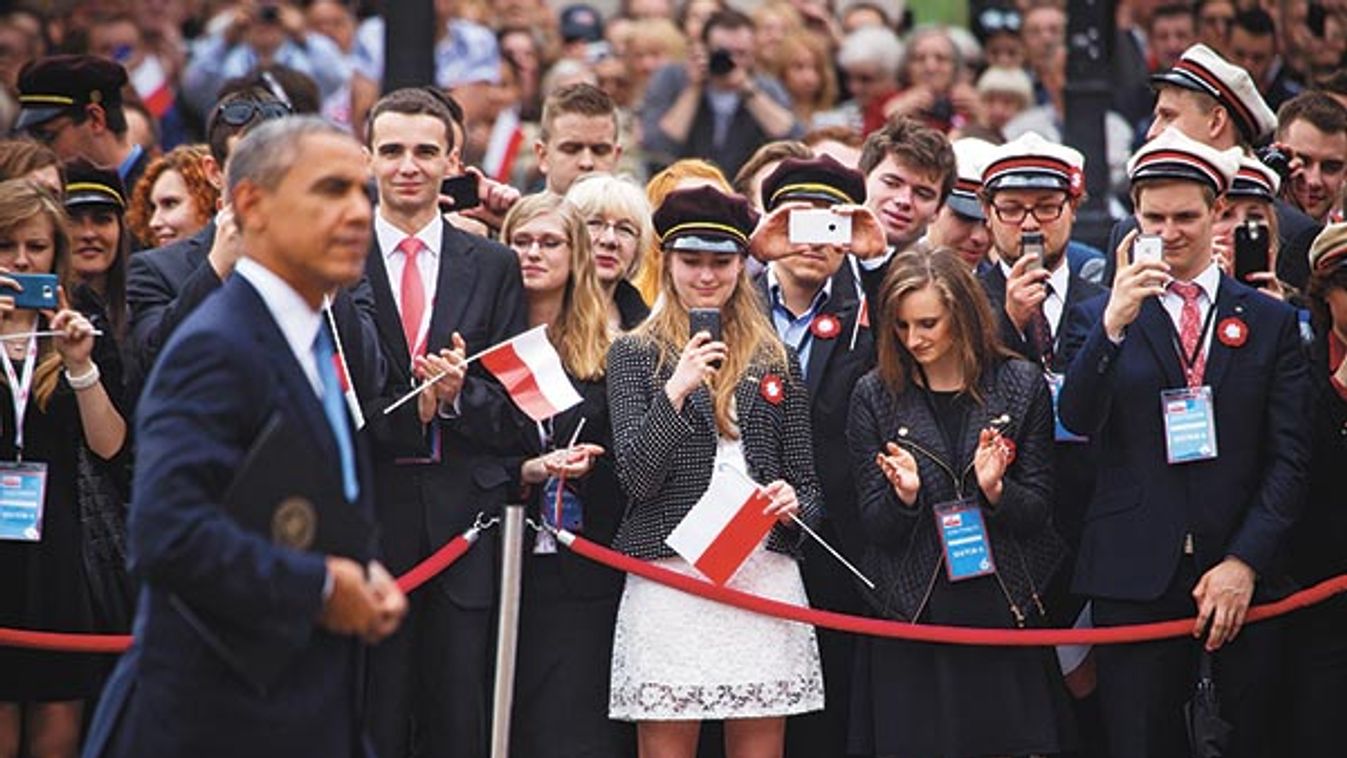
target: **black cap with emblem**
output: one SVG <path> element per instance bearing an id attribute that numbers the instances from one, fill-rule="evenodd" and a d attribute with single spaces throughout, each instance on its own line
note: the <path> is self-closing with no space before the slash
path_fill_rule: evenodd
<path id="1" fill-rule="evenodd" d="M 748 249 L 748 241 L 757 223 L 757 215 L 744 197 L 736 194 L 724 194 L 710 185 L 688 189 L 676 190 L 668 195 L 653 215 L 653 223 L 662 248 L 671 251 L 685 250 L 732 254 L 745 254 Z"/>
<path id="2" fill-rule="evenodd" d="M 18 131 L 24 131 L 64 114 L 79 110 L 90 104 L 121 105 L 121 89 L 129 81 L 125 69 L 119 64 L 100 57 L 85 55 L 58 55 L 46 57 L 30 62 L 20 72 L 18 83 L 21 111 L 14 128 Z"/>

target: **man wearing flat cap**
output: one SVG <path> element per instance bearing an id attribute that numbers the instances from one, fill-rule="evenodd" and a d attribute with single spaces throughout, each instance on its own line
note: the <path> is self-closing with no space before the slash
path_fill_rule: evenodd
<path id="1" fill-rule="evenodd" d="M 1171 125 L 1188 137 L 1216 150 L 1238 147 L 1246 149 L 1262 144 L 1271 137 L 1277 125 L 1276 115 L 1266 103 L 1246 70 L 1229 62 L 1205 45 L 1197 44 L 1185 51 L 1175 66 L 1152 77 L 1152 85 L 1156 91 L 1153 121 L 1145 137 L 1150 141 Z M 1281 255 L 1278 265 L 1280 278 L 1299 287 L 1304 285 L 1307 275 L 1306 254 L 1320 226 L 1290 203 L 1279 199 L 1276 204 Z M 1108 249 L 1116 249 L 1118 242 L 1136 226 L 1132 219 L 1126 219 L 1113 226 Z M 1110 256 L 1104 282 L 1111 282 L 1114 272 Z"/>
<path id="2" fill-rule="evenodd" d="M 1226 757 L 1276 756 L 1268 731 L 1271 686 L 1279 671 L 1280 626 L 1275 620 L 1244 627 L 1249 604 L 1274 598 L 1288 590 L 1282 555 L 1303 500 L 1309 456 L 1308 376 L 1295 309 L 1221 273 L 1212 255 L 1213 226 L 1239 167 L 1240 150 L 1219 151 L 1170 128 L 1146 144 L 1128 163 L 1140 232 L 1154 236 L 1134 246 L 1134 232 L 1116 250 L 1118 272 L 1112 291 L 1075 307 L 1068 315 L 1067 340 L 1083 344 L 1070 364 L 1060 396 L 1060 417 L 1067 430 L 1090 437 L 1100 464 L 1085 518 L 1072 589 L 1090 598 L 1096 627 L 1195 617 L 1191 637 L 1096 648 L 1098 683 L 1109 755 L 1136 757 L 1189 755 L 1183 709 L 1194 689 L 1201 655 L 1211 654 L 1222 719 L 1234 727 Z"/>
<path id="3" fill-rule="evenodd" d="M 18 83 L 21 111 L 15 126 L 15 132 L 25 132 L 50 147 L 63 160 L 83 157 L 99 167 L 115 170 L 129 192 L 147 167 L 150 157 L 142 147 L 129 139 L 121 92 L 128 80 L 125 70 L 120 64 L 98 57 L 85 55 L 59 55 L 41 58 L 27 64 L 20 73 Z"/>
<path id="4" fill-rule="evenodd" d="M 875 364 L 872 331 L 860 323 L 862 291 L 848 253 L 854 244 L 792 243 L 790 217 L 793 212 L 832 211 L 852 220 L 853 236 L 869 227 L 875 247 L 883 246 L 883 233 L 878 221 L 865 207 L 866 189 L 864 176 L 826 155 L 812 158 L 786 158 L 762 181 L 761 192 L 768 219 L 754 236 L 755 245 L 772 246 L 764 237 L 775 237 L 774 245 L 786 247 L 790 253 L 771 261 L 756 280 L 774 327 L 784 343 L 797 351 L 810 395 L 814 458 L 826 505 L 821 535 L 853 560 L 858 559 L 863 542 L 856 509 L 856 497 L 845 432 L 851 392 L 857 380 Z M 802 755 L 841 755 L 845 753 L 852 659 L 852 637 L 834 631 L 818 630 L 826 692 L 824 712 L 795 718 L 788 734 L 788 751 Z M 864 611 L 850 574 L 815 542 L 805 543 L 802 573 L 812 604 L 850 614 Z"/>

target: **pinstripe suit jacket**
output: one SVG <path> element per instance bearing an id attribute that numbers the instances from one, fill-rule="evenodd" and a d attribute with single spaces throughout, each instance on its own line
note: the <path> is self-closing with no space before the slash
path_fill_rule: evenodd
<path id="1" fill-rule="evenodd" d="M 608 392 L 618 476 L 628 496 L 628 507 L 613 545 L 622 552 L 647 560 L 675 556 L 663 541 L 709 487 L 718 440 L 711 395 L 704 386 L 692 393 L 677 412 L 663 390 L 677 363 L 674 356 L 660 364 L 658 345 L 642 335 L 625 335 L 615 340 L 608 354 Z M 800 505 L 800 517 L 813 527 L 821 516 L 821 492 L 813 461 L 808 392 L 792 350 L 788 369 L 753 363 L 737 386 L 735 395 L 742 441 L 750 476 L 762 485 L 781 478 L 795 487 Z M 768 550 L 799 556 L 800 529 L 777 524 L 768 537 Z M 763 379 L 771 373 L 779 377 L 785 389 L 780 403 L 769 402 L 762 390 Z"/>

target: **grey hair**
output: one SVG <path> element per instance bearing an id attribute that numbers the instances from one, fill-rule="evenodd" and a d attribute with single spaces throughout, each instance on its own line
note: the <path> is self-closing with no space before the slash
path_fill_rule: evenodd
<path id="1" fill-rule="evenodd" d="M 910 64 L 913 51 L 919 42 L 929 37 L 940 37 L 946 41 L 952 53 L 956 81 L 964 66 L 964 57 L 963 52 L 950 32 L 949 27 L 941 24 L 922 24 L 914 28 L 907 36 L 905 40 L 906 45 L 900 64 L 900 83 L 905 87 L 911 85 L 907 72 Z"/>
<path id="2" fill-rule="evenodd" d="M 629 217 L 637 225 L 639 237 L 635 256 L 624 276 L 631 277 L 638 271 L 646 250 L 656 244 L 652 220 L 652 209 L 644 189 L 628 175 L 615 176 L 611 174 L 597 172 L 578 177 L 566 193 L 566 199 L 574 204 L 587 219 L 592 216 L 610 214 Z"/>
<path id="3" fill-rule="evenodd" d="M 858 65 L 872 64 L 877 66 L 882 74 L 891 78 L 896 77 L 905 52 L 902 43 L 894 32 L 886 28 L 878 27 L 864 27 L 851 33 L 843 40 L 837 55 L 838 65 L 843 68 Z"/>
<path id="4" fill-rule="evenodd" d="M 349 133 L 321 118 L 314 116 L 288 116 L 282 118 L 265 121 L 247 132 L 231 153 L 226 165 L 226 181 L 228 194 L 231 200 L 240 183 L 249 181 L 264 189 L 274 190 L 294 165 L 303 139 L 310 136 L 327 135 L 350 137 Z"/>

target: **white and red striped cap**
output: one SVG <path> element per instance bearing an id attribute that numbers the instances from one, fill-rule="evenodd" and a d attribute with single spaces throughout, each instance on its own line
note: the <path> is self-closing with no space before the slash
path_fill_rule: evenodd
<path id="1" fill-rule="evenodd" d="M 971 137 L 966 137 L 953 141 L 952 146 L 956 159 L 957 171 L 956 182 L 945 203 L 959 215 L 970 219 L 984 220 L 981 197 L 983 171 L 997 146 L 984 140 Z"/>
<path id="2" fill-rule="evenodd" d="M 1212 188 L 1217 195 L 1226 194 L 1240 166 L 1242 152 L 1237 148 L 1218 150 L 1190 138 L 1174 127 L 1169 127 L 1137 151 L 1127 164 L 1129 178 L 1133 184 L 1145 179 L 1171 179 L 1197 182 Z"/>
<path id="3" fill-rule="evenodd" d="M 1312 271 L 1323 271 L 1347 265 L 1347 223 L 1340 223 L 1326 225 L 1312 243 L 1309 253 L 1309 260 Z"/>
<path id="4" fill-rule="evenodd" d="M 1241 197 L 1258 199 L 1268 203 L 1275 202 L 1281 183 L 1280 176 L 1272 169 L 1256 157 L 1247 154 L 1241 155 L 1239 168 L 1226 195 L 1230 197 Z"/>
<path id="5" fill-rule="evenodd" d="M 1005 189 L 1040 189 L 1064 191 L 1074 198 L 1084 192 L 1084 156 L 1073 148 L 1046 140 L 1034 132 L 1027 132 L 1014 140 L 994 148 L 982 175 L 984 190 L 989 193 Z"/>
<path id="6" fill-rule="evenodd" d="M 1245 140 L 1252 144 L 1260 141 L 1272 133 L 1277 125 L 1276 115 L 1260 94 L 1250 74 L 1243 68 L 1227 61 L 1206 45 L 1196 44 L 1186 50 L 1174 66 L 1151 77 L 1152 85 L 1168 84 L 1210 95 L 1229 112 Z"/>

